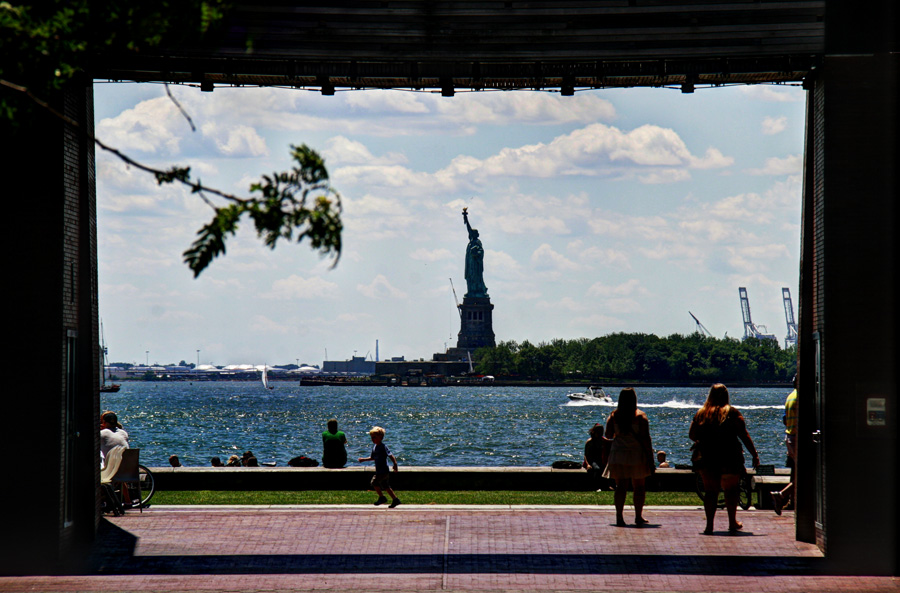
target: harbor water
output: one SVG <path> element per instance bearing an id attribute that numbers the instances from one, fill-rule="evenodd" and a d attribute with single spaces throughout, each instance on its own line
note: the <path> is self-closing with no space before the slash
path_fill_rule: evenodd
<path id="1" fill-rule="evenodd" d="M 348 438 L 348 465 L 357 465 L 356 458 L 368 455 L 372 444 L 366 432 L 374 425 L 386 428 L 386 442 L 402 466 L 547 466 L 558 459 L 580 460 L 589 428 L 606 420 L 615 405 L 569 401 L 566 387 L 321 387 L 301 387 L 297 383 L 277 382 L 271 391 L 254 382 L 125 382 L 118 393 L 101 393 L 101 409 L 115 411 L 129 435 L 131 446 L 141 449 L 141 462 L 148 466 L 166 466 L 170 455 L 177 454 L 185 466 L 208 466 L 213 455 L 226 461 L 229 456 L 251 450 L 260 461 L 285 466 L 290 458 L 303 454 L 321 461 L 321 434 L 328 420 L 335 417 Z M 649 417 L 654 448 L 665 450 L 671 464 L 687 464 L 690 458 L 689 426 L 708 389 L 693 387 L 637 387 L 639 406 Z M 789 390 L 768 388 L 730 388 L 731 403 L 743 413 L 763 463 L 785 466 L 783 404 Z M 606 388 L 615 402 L 619 388 Z"/>

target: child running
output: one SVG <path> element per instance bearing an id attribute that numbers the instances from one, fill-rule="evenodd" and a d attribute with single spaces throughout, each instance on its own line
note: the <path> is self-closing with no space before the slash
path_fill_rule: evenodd
<path id="1" fill-rule="evenodd" d="M 384 491 L 393 499 L 388 508 L 394 508 L 401 503 L 400 499 L 396 496 L 389 483 L 389 472 L 387 462 L 388 458 L 392 461 L 394 473 L 398 471 L 397 461 L 383 441 L 386 431 L 381 427 L 375 426 L 369 432 L 373 445 L 371 455 L 365 458 L 359 457 L 358 462 L 375 461 L 375 474 L 371 480 L 371 485 L 379 496 L 374 505 L 378 506 L 388 502 L 383 493 Z"/>

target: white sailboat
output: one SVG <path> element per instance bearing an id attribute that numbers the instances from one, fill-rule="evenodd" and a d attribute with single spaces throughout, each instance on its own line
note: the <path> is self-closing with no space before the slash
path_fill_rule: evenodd
<path id="1" fill-rule="evenodd" d="M 100 368 L 101 383 L 99 391 L 102 393 L 112 393 L 120 391 L 120 385 L 113 383 L 107 383 L 108 351 L 105 342 L 103 331 L 102 319 L 100 323 L 101 343 L 101 370 Z"/>
<path id="2" fill-rule="evenodd" d="M 261 379 L 263 387 L 267 389 L 274 389 L 275 386 L 269 385 L 267 369 L 267 365 L 263 365 L 261 372 Z"/>

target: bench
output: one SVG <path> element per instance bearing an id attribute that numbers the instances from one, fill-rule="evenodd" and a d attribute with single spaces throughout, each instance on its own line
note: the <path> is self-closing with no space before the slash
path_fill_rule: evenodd
<path id="1" fill-rule="evenodd" d="M 770 492 L 775 491 L 779 491 L 790 483 L 790 475 L 788 469 L 786 474 L 781 471 L 776 472 L 774 466 L 770 465 L 761 465 L 757 467 L 751 479 L 751 490 L 755 491 L 756 495 L 757 504 L 755 505 L 757 509 L 773 509 Z"/>

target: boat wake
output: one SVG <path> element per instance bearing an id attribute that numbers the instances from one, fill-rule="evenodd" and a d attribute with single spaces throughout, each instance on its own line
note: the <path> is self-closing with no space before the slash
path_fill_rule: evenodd
<path id="1" fill-rule="evenodd" d="M 662 403 L 656 403 L 638 402 L 638 408 L 658 408 L 681 409 L 699 409 L 703 403 L 697 403 L 692 400 L 686 401 L 682 401 L 674 398 L 670 400 Z M 611 403 L 595 401 L 571 400 L 562 405 L 569 407 L 598 406 L 614 408 L 618 405 L 615 401 Z M 741 406 L 735 406 L 739 411 L 746 410 L 782 409 L 784 405 L 745 405 Z"/>
<path id="2" fill-rule="evenodd" d="M 561 405 L 568 407 L 598 406 L 609 407 L 615 407 L 617 403 L 613 402 L 607 402 L 600 400 L 576 400 L 572 399 Z"/>

